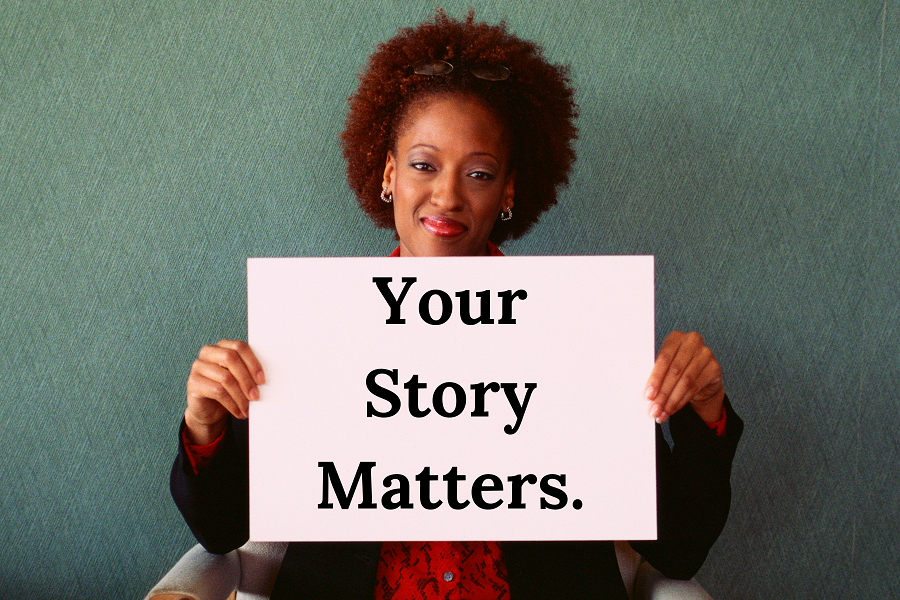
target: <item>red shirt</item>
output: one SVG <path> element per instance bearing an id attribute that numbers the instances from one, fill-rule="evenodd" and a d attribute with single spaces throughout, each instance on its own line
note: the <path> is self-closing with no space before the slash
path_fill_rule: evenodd
<path id="1" fill-rule="evenodd" d="M 509 598 L 509 590 L 500 548 L 496 542 L 384 542 L 382 546 L 376 579 L 374 600 L 499 600 Z"/>

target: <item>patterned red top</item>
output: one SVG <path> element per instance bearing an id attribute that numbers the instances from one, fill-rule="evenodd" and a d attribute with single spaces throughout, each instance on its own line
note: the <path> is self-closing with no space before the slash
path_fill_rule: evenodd
<path id="1" fill-rule="evenodd" d="M 500 600 L 509 598 L 509 590 L 499 545 L 494 542 L 384 542 L 382 546 L 376 580 L 374 600 Z"/>

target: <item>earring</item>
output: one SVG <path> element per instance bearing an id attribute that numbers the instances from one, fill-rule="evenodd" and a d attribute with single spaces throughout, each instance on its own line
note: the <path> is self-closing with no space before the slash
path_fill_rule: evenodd
<path id="1" fill-rule="evenodd" d="M 387 188 L 383 187 L 381 191 L 380 198 L 383 201 L 387 203 L 391 203 L 393 199 L 393 197 L 391 193 L 387 193 Z"/>
<path id="2" fill-rule="evenodd" d="M 502 221 L 508 221 L 512 219 L 512 209 L 511 207 L 506 209 L 506 210 L 501 212 L 500 217 Z"/>

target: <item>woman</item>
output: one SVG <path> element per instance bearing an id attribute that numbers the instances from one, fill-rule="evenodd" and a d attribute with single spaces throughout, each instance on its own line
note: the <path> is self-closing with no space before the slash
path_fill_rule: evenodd
<path id="1" fill-rule="evenodd" d="M 378 226 L 395 229 L 399 244 L 396 256 L 450 256 L 501 255 L 496 245 L 525 233 L 556 200 L 556 189 L 566 182 L 575 155 L 571 149 L 576 111 L 565 68 L 549 64 L 535 45 L 512 36 L 504 27 L 451 19 L 439 11 L 434 20 L 404 31 L 377 49 L 353 97 L 342 142 L 348 165 L 348 179 L 362 207 Z M 626 598 L 611 542 L 445 542 L 437 543 L 292 543 L 285 557 L 272 598 L 514 598 Z M 697 571 L 724 524 L 730 500 L 730 464 L 743 425 L 725 398 L 720 366 L 699 335 L 673 332 L 664 342 L 648 381 L 649 415 L 660 423 L 670 419 L 674 450 L 670 450 L 657 427 L 659 540 L 632 545 L 668 577 L 690 578 Z M 250 402 L 258 400 L 266 376 L 251 349 L 243 342 L 225 340 L 202 349 L 190 372 L 179 454 L 172 471 L 172 495 L 198 539 L 212 552 L 227 552 L 248 540 L 246 419 Z"/>

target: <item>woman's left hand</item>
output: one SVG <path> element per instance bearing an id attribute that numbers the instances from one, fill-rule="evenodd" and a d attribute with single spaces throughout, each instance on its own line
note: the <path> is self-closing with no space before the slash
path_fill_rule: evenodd
<path id="1" fill-rule="evenodd" d="M 662 423 L 688 403 L 706 422 L 715 422 L 721 419 L 724 399 L 724 390 L 721 368 L 710 348 L 706 346 L 701 335 L 695 332 L 687 333 L 673 331 L 667 337 L 661 347 L 648 382 L 645 395 L 650 402 L 649 413 L 658 423 Z"/>

